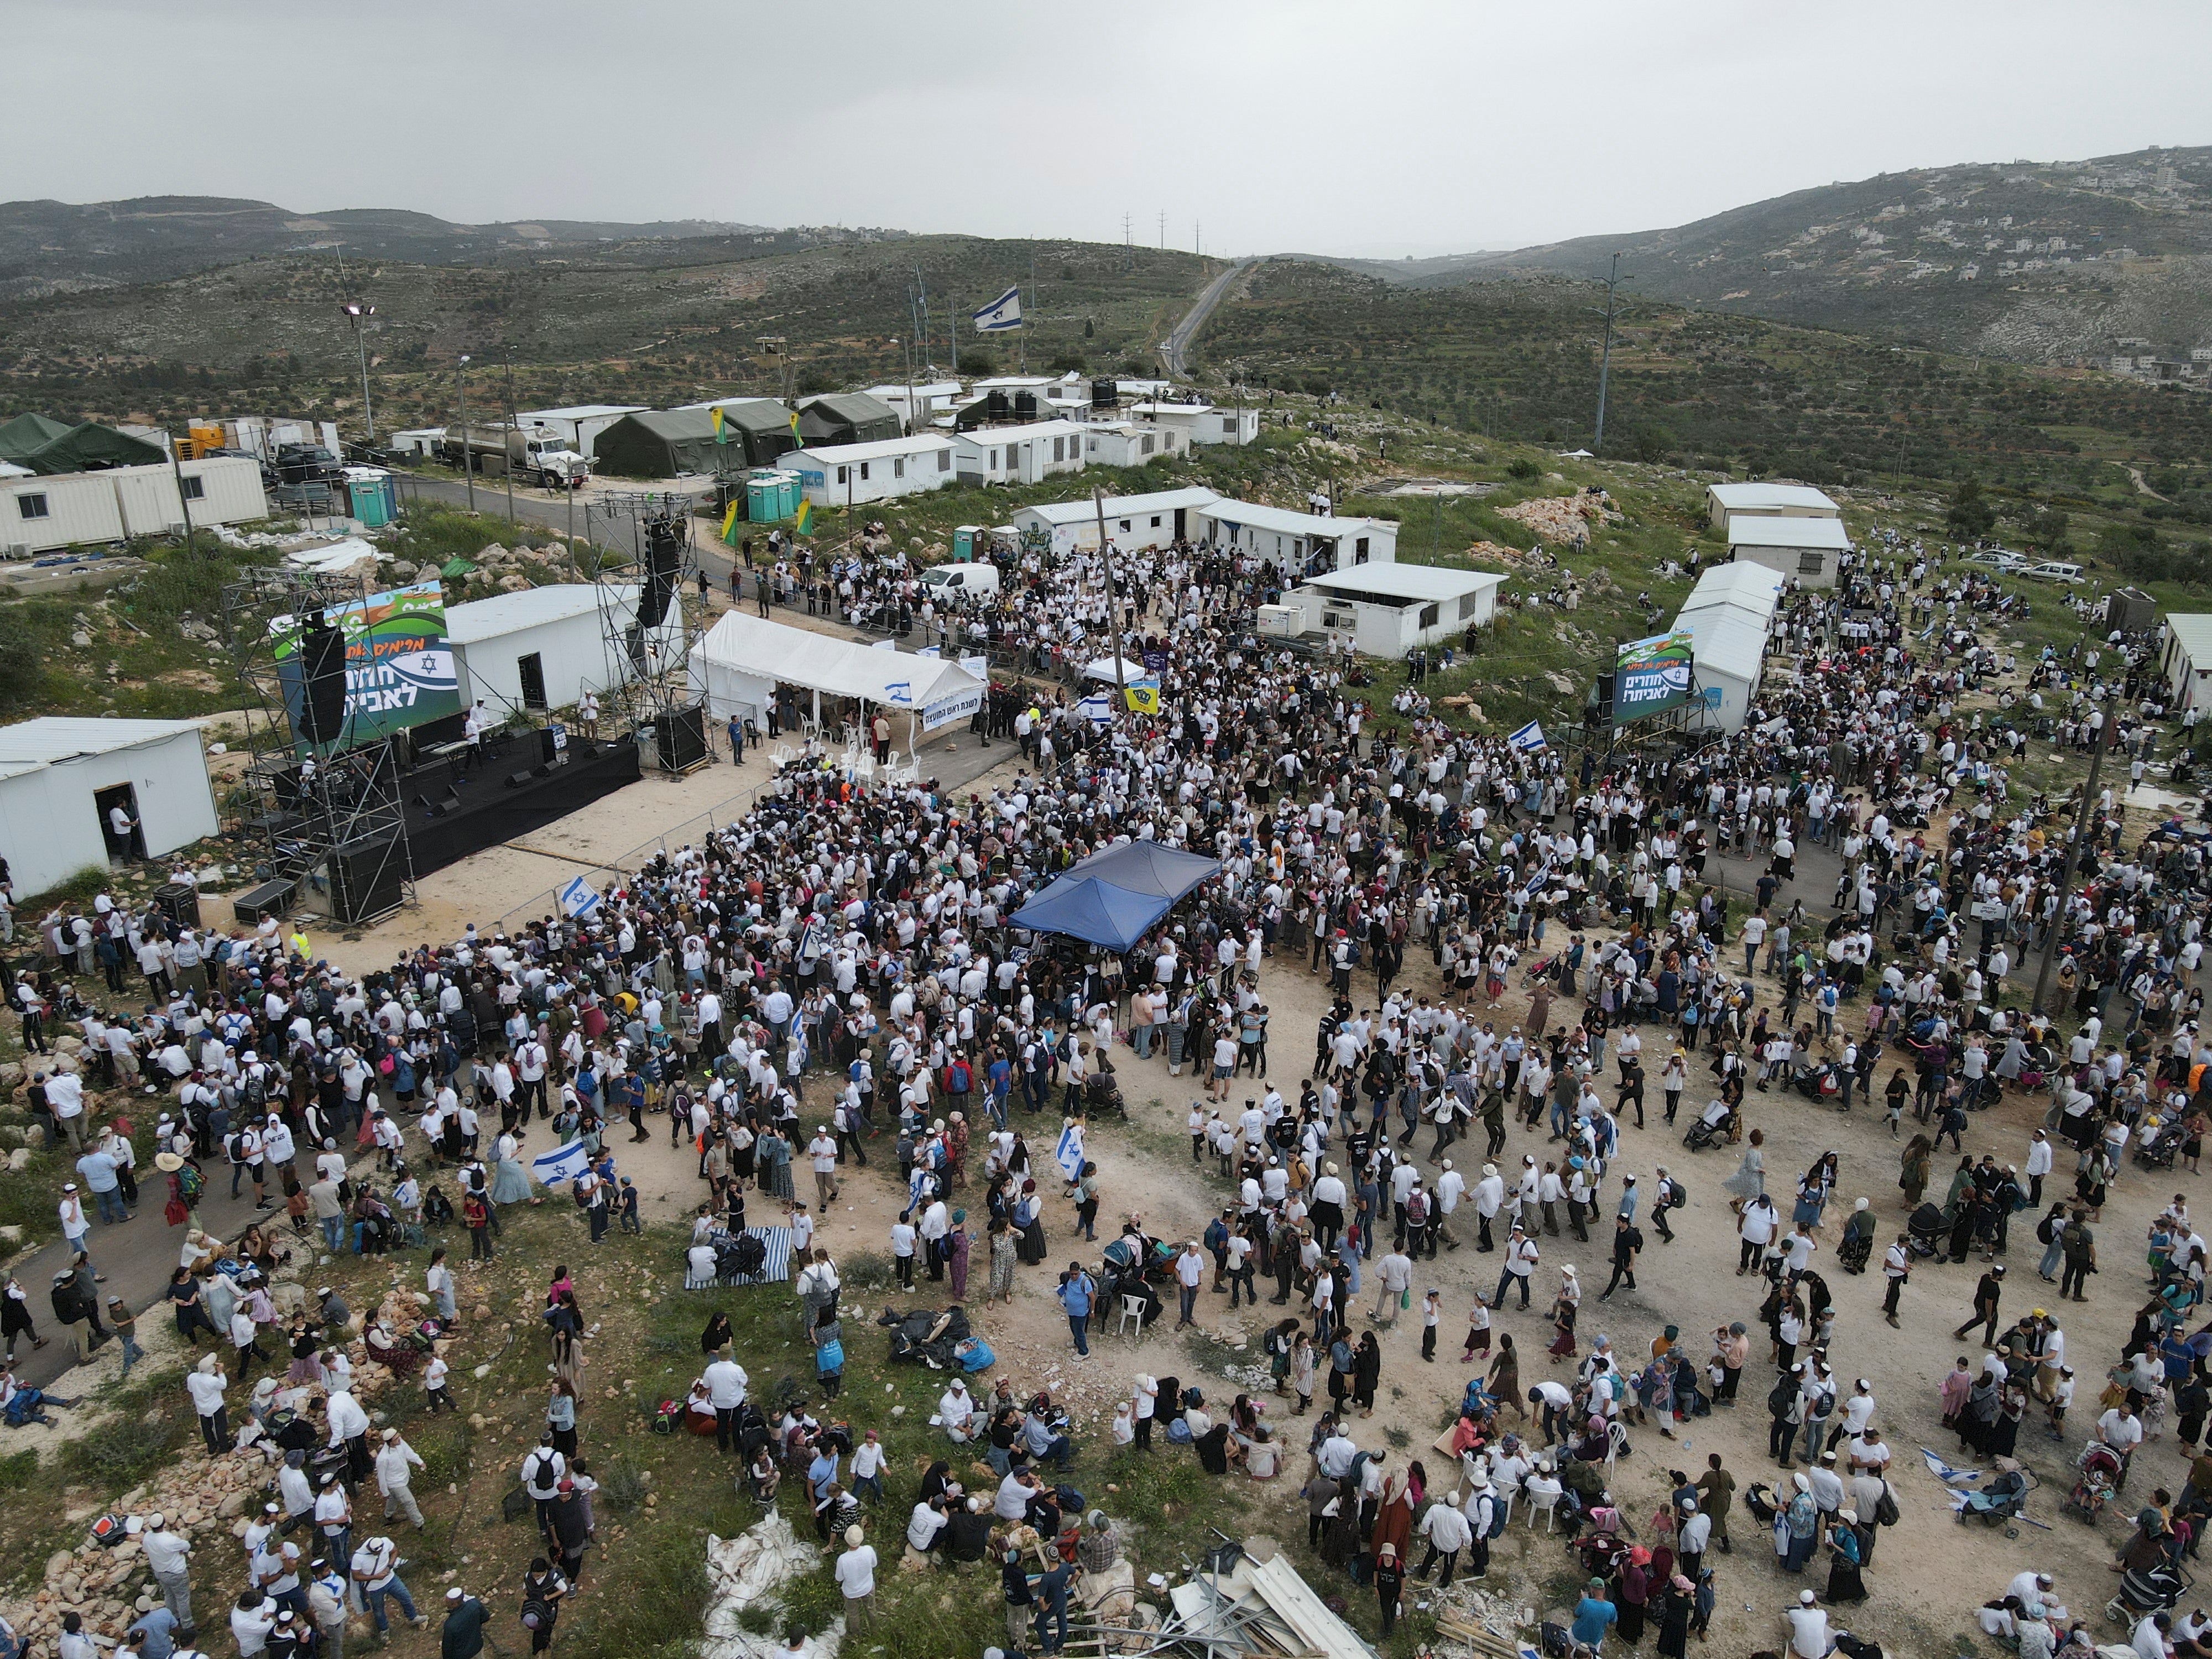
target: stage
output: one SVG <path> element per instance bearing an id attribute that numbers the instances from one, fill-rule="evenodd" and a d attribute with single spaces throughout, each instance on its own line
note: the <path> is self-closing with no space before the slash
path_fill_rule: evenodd
<path id="1" fill-rule="evenodd" d="M 570 738 L 565 763 L 553 764 L 540 775 L 534 733 L 529 739 L 508 742 L 503 757 L 487 760 L 464 781 L 454 781 L 449 763 L 425 763 L 407 777 L 404 795 L 413 872 L 417 878 L 489 848 L 526 836 L 641 778 L 641 751 L 635 741 L 591 744 L 580 738 Z M 527 770 L 529 775 L 520 787 L 510 787 L 513 775 Z"/>

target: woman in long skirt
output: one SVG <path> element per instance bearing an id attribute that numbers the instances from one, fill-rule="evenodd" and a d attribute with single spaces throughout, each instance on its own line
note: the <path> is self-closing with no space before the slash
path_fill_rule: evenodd
<path id="1" fill-rule="evenodd" d="M 1020 1260 L 1031 1266 L 1044 1261 L 1048 1245 L 1041 1223 L 1042 1204 L 1037 1195 L 1034 1181 L 1024 1179 L 1014 1211 L 1014 1220 L 1020 1234 L 1018 1250 Z"/>
<path id="2" fill-rule="evenodd" d="M 1547 1352 L 1555 1359 L 1572 1358 L 1577 1351 L 1576 1330 L 1581 1292 L 1575 1267 L 1570 1265 L 1562 1268 L 1562 1281 L 1553 1311 L 1555 1337 Z"/>
<path id="3" fill-rule="evenodd" d="M 956 1303 L 965 1302 L 969 1263 L 969 1237 L 965 1226 L 966 1212 L 964 1209 L 955 1209 L 951 1214 L 951 1227 L 945 1241 L 952 1300 Z"/>
<path id="4" fill-rule="evenodd" d="M 1764 1192 L 1763 1154 L 1764 1132 L 1755 1128 L 1749 1132 L 1748 1143 L 1736 1172 L 1723 1184 L 1734 1200 L 1732 1206 L 1740 1213 L 1744 1205 Z"/>
<path id="5" fill-rule="evenodd" d="M 493 1205 L 505 1205 L 532 1200 L 528 1175 L 518 1156 L 519 1148 L 512 1137 L 502 1133 L 495 1143 L 496 1156 L 489 1194 Z"/>
<path id="6" fill-rule="evenodd" d="M 1826 1534 L 1831 1551 L 1831 1571 L 1825 1594 L 1826 1601 L 1831 1605 L 1861 1601 L 1866 1599 L 1861 1567 L 1855 1510 L 1845 1509 L 1839 1511 Z"/>
<path id="7" fill-rule="evenodd" d="M 1657 1607 L 1657 1653 L 1661 1659 L 1686 1659 L 1687 1638 L 1695 1600 L 1694 1587 L 1686 1577 L 1677 1574 L 1670 1581 Z"/>
<path id="8" fill-rule="evenodd" d="M 1002 1301 L 1010 1304 L 1017 1257 L 1015 1237 L 1010 1224 L 1003 1219 L 992 1222 L 989 1237 L 990 1249 L 990 1270 L 986 1302 Z"/>

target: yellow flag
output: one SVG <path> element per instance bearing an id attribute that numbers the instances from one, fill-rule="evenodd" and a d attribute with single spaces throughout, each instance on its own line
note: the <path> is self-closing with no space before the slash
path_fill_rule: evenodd
<path id="1" fill-rule="evenodd" d="M 738 521 L 741 500 L 734 495 L 726 510 L 720 531 L 720 539 L 726 544 L 733 544 L 734 527 Z"/>
<path id="2" fill-rule="evenodd" d="M 811 536 L 814 510 L 812 502 L 802 498 L 799 505 L 793 524 L 794 533 Z"/>
<path id="3" fill-rule="evenodd" d="M 1127 707 L 1133 712 L 1152 714 L 1158 714 L 1160 685 L 1158 678 L 1147 677 L 1127 684 L 1124 689 Z"/>

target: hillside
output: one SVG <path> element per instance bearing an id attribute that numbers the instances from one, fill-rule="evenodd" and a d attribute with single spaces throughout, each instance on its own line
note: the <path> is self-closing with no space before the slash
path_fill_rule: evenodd
<path id="1" fill-rule="evenodd" d="M 1611 368 L 1607 453 L 1685 459 L 1840 483 L 1905 472 L 1930 477 L 1993 468 L 1996 476 L 2088 485 L 2119 457 L 2191 463 L 2212 448 L 2212 399 L 2156 390 L 2100 374 L 1976 362 L 1858 336 L 1632 298 L 1618 326 Z M 1568 447 L 1591 444 L 1598 375 L 1601 289 L 1553 276 L 1437 286 L 1395 284 L 1335 266 L 1281 258 L 1261 264 L 1219 307 L 1200 343 L 1200 357 L 1219 378 L 1237 365 L 1249 382 L 1328 392 L 1471 431 Z"/>
<path id="2" fill-rule="evenodd" d="M 1410 262 L 1343 262 L 1368 274 L 1430 287 L 1549 273 L 1601 279 L 1616 249 L 1643 295 L 1803 325 L 1887 335 L 1911 343 L 2027 362 L 2100 365 L 2118 350 L 2185 360 L 2192 348 L 2212 345 L 2212 148 L 2152 149 L 2079 161 L 1991 163 L 1923 168 L 1796 191 L 1672 228 L 1584 238 L 1503 253 Z"/>
<path id="3" fill-rule="evenodd" d="M 281 407 L 358 421 L 359 374 L 354 342 L 337 301 L 356 296 L 377 306 L 368 343 L 380 426 L 448 418 L 456 357 L 465 351 L 489 368 L 511 349 L 519 404 L 614 400 L 667 404 L 707 396 L 783 392 L 783 366 L 757 354 L 762 336 L 787 341 L 791 389 L 812 392 L 900 374 L 919 319 L 908 301 L 917 270 L 930 297 L 929 343 L 915 365 L 949 367 L 948 307 L 963 313 L 1034 276 L 1027 355 L 1031 365 L 1157 368 L 1150 349 L 1202 286 L 1209 266 L 1192 255 L 1112 245 L 931 237 L 789 248 L 705 236 L 669 245 L 684 258 L 629 259 L 619 244 L 577 258 L 491 267 L 349 258 L 343 277 L 327 254 L 246 258 L 161 282 L 0 302 L 0 411 L 29 409 L 163 418 L 217 408 Z M 961 366 L 1013 365 L 1014 341 L 979 342 L 963 330 Z"/>
<path id="4" fill-rule="evenodd" d="M 652 246 L 673 258 L 678 244 L 713 238 L 725 242 L 720 257 L 731 257 L 731 238 L 752 245 L 767 237 L 785 246 L 895 236 L 900 233 L 813 228 L 778 232 L 756 225 L 704 220 L 629 223 L 548 219 L 466 226 L 401 210 L 358 209 L 302 213 L 262 201 L 204 197 L 150 197 L 83 204 L 40 199 L 0 203 L 0 295 L 25 295 L 161 280 L 235 260 L 341 246 L 349 257 L 398 258 L 423 263 L 485 264 L 605 252 L 611 243 L 624 249 L 634 262 Z"/>

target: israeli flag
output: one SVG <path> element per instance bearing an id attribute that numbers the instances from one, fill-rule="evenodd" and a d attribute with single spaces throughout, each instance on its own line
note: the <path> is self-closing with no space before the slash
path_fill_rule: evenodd
<path id="1" fill-rule="evenodd" d="M 1018 329 L 1023 325 L 1018 286 L 1010 288 L 991 303 L 972 313 L 972 324 L 975 332 L 998 331 Z"/>
<path id="2" fill-rule="evenodd" d="M 1071 1123 L 1063 1127 L 1054 1152 L 1054 1161 L 1070 1184 L 1080 1176 L 1084 1158 L 1082 1131 L 1079 1126 Z"/>
<path id="3" fill-rule="evenodd" d="M 540 1155 L 533 1160 L 532 1170 L 533 1176 L 541 1185 L 550 1187 L 562 1182 L 572 1180 L 589 1168 L 589 1158 L 584 1142 L 580 1139 Z"/>
<path id="4" fill-rule="evenodd" d="M 1105 693 L 1097 693 L 1085 697 L 1077 703 L 1077 710 L 1080 715 L 1096 724 L 1102 725 L 1111 724 L 1112 715 L 1110 699 Z"/>
<path id="5" fill-rule="evenodd" d="M 558 899 L 563 913 L 571 919 L 580 919 L 590 915 L 601 903 L 601 895 L 583 878 L 578 875 L 559 890 Z"/>
<path id="6" fill-rule="evenodd" d="M 1531 753 L 1545 750 L 1548 745 L 1538 721 L 1532 721 L 1510 734 L 1508 739 L 1509 744 L 1518 750 Z"/>
<path id="7" fill-rule="evenodd" d="M 884 688 L 885 702 L 893 706 L 905 708 L 913 705 L 912 682 L 887 682 Z"/>

